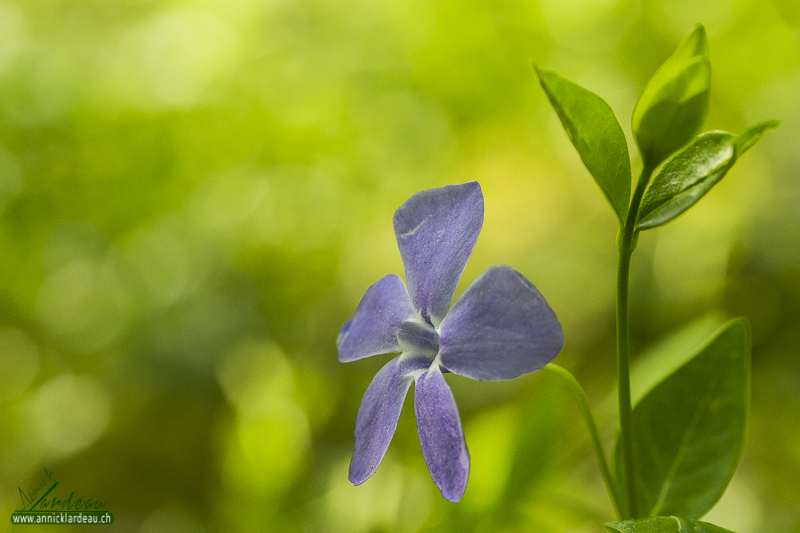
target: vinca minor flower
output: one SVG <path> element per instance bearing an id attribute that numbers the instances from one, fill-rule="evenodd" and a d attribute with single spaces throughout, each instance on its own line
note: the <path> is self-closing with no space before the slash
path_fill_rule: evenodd
<path id="1" fill-rule="evenodd" d="M 415 382 L 415 413 L 423 455 L 435 483 L 447 500 L 458 503 L 466 489 L 470 460 L 455 399 L 442 374 L 447 371 L 477 380 L 508 380 L 543 367 L 556 356 L 564 344 L 561 325 L 542 295 L 524 276 L 507 266 L 492 266 L 471 284 L 448 312 L 456 287 L 473 250 L 483 222 L 483 196 L 477 181 L 418 192 L 395 212 L 394 227 L 405 270 L 408 289 L 397 275 L 386 275 L 367 289 L 354 315 L 343 326 L 337 341 L 339 361 L 348 362 L 379 354 L 402 352 L 379 371 L 364 394 L 357 416 L 354 449 L 349 472 L 350 481 L 359 486 L 374 473 L 385 454 L 396 429 L 402 407 L 411 383 Z"/>

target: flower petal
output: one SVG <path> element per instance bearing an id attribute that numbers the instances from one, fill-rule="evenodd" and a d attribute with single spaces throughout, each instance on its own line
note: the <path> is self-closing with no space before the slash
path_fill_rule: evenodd
<path id="1" fill-rule="evenodd" d="M 394 227 L 404 266 L 411 299 L 416 309 L 438 326 L 450 305 L 459 280 L 470 257 L 482 226 L 484 209 L 481 189 L 477 181 L 418 192 L 397 210 L 394 216 Z"/>
<path id="2" fill-rule="evenodd" d="M 404 401 L 415 373 L 426 369 L 430 364 L 430 359 L 405 356 L 401 355 L 391 360 L 375 376 L 364 394 L 357 416 L 355 435 L 355 446 L 349 470 L 349 479 L 355 486 L 364 483 L 375 471 L 383 458 L 395 432 Z"/>
<path id="3" fill-rule="evenodd" d="M 391 274 L 382 278 L 368 288 L 357 308 L 355 315 L 344 324 L 337 339 L 339 361 L 348 362 L 379 354 L 399 352 L 400 348 L 396 335 L 402 323 L 416 316 L 403 281 L 396 275 Z"/>
<path id="4" fill-rule="evenodd" d="M 524 276 L 507 266 L 495 266 L 488 269 L 466 290 L 454 305 L 441 324 L 439 357 L 442 365 L 454 373 L 478 380 L 493 380 L 512 379 L 529 372 L 540 369 L 555 357 L 564 345 L 563 331 L 556 316 L 541 294 Z"/>
<path id="5" fill-rule="evenodd" d="M 470 458 L 464 437 L 459 414 L 453 395 L 442 374 L 439 365 L 434 364 L 427 372 L 417 376 L 415 390 L 415 412 L 423 455 L 433 480 L 446 499 L 454 503 L 460 501 L 466 489 L 470 466 Z"/>

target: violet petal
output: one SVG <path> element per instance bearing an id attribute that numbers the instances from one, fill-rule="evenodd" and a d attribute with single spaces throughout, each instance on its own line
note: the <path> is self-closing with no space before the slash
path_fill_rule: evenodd
<path id="1" fill-rule="evenodd" d="M 431 359 L 405 356 L 395 357 L 381 369 L 372 380 L 364 395 L 358 412 L 355 431 L 355 446 L 349 469 L 349 479 L 355 486 L 364 483 L 375 471 L 382 460 L 394 435 L 405 398 L 414 377 L 414 373 L 428 368 Z"/>
<path id="2" fill-rule="evenodd" d="M 382 278 L 369 287 L 361 300 L 353 317 L 344 324 L 337 339 L 339 361 L 348 362 L 379 354 L 399 352 L 400 348 L 396 335 L 402 323 L 416 315 L 403 282 L 399 276 L 392 274 Z"/>
<path id="3" fill-rule="evenodd" d="M 495 266 L 490 268 L 471 284 L 455 303 L 441 324 L 439 357 L 442 365 L 454 373 L 478 380 L 497 380 L 512 379 L 526 373 L 540 369 L 554 358 L 563 346 L 564 341 L 562 328 L 555 314 L 540 293 L 524 276 L 507 266 Z"/>
<path id="4" fill-rule="evenodd" d="M 397 210 L 394 216 L 394 227 L 398 244 L 404 264 L 409 293 L 415 308 L 435 326 L 439 325 L 451 303 L 459 280 L 470 257 L 482 226 L 484 209 L 481 189 L 477 181 L 423 191 L 414 195 Z"/>
<path id="5" fill-rule="evenodd" d="M 418 429 L 423 455 L 433 480 L 445 498 L 454 503 L 460 501 L 466 489 L 470 466 L 470 458 L 464 437 L 459 414 L 453 395 L 442 374 L 439 365 L 434 364 L 429 370 L 417 377 L 415 388 L 415 410 Z"/>

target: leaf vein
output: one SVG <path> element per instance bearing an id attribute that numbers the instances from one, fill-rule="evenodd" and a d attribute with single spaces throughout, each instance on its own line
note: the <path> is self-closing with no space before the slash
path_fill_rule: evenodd
<path id="1" fill-rule="evenodd" d="M 712 386 L 699 404 L 697 409 L 691 420 L 671 465 L 668 473 L 661 487 L 659 496 L 650 513 L 651 516 L 657 516 L 666 500 L 674 480 L 690 446 L 690 441 L 703 415 L 708 409 L 721 379 L 718 375 Z"/>

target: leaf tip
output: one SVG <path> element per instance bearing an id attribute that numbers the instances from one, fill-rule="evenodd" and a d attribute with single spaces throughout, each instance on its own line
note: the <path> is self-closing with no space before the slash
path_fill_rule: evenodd
<path id="1" fill-rule="evenodd" d="M 551 76 L 556 73 L 551 70 L 540 66 L 535 60 L 531 60 L 532 66 L 540 82 L 543 86 L 547 82 L 546 78 Z"/>
<path id="2" fill-rule="evenodd" d="M 690 35 L 695 36 L 700 41 L 707 42 L 707 33 L 705 28 L 702 23 L 696 23 L 692 29 Z"/>
<path id="3" fill-rule="evenodd" d="M 686 44 L 692 55 L 706 57 L 708 57 L 708 42 L 706 30 L 702 23 L 697 23 L 688 35 L 686 39 Z"/>
<path id="4" fill-rule="evenodd" d="M 750 322 L 746 317 L 738 317 L 728 321 L 727 323 L 723 324 L 718 331 L 717 337 L 727 336 L 729 338 L 737 339 L 737 343 L 743 348 L 741 352 L 743 364 L 748 368 L 751 356 L 752 342 L 752 330 Z"/>
<path id="5" fill-rule="evenodd" d="M 776 129 L 780 126 L 781 122 L 778 120 L 768 120 L 758 124 L 754 127 L 765 133 Z"/>
<path id="6" fill-rule="evenodd" d="M 751 332 L 751 325 L 749 320 L 745 317 L 739 317 L 732 319 L 728 322 L 727 327 L 730 330 L 736 330 L 742 334 L 746 340 L 750 338 Z"/>
<path id="7" fill-rule="evenodd" d="M 770 131 L 774 130 L 780 126 L 780 121 L 776 120 L 769 120 L 760 123 L 746 130 L 735 138 L 736 157 L 738 158 L 759 141 L 763 135 Z"/>

